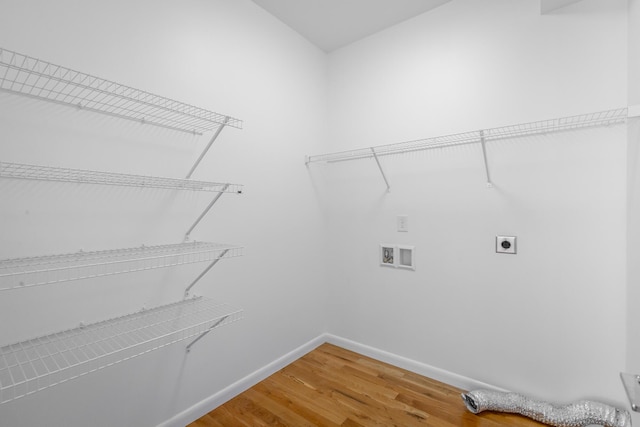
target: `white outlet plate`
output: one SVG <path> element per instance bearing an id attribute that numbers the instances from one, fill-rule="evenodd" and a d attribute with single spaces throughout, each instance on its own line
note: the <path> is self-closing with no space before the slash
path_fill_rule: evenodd
<path id="1" fill-rule="evenodd" d="M 397 231 L 400 232 L 408 232 L 409 230 L 409 219 L 408 215 L 401 215 L 397 216 Z"/>
<path id="2" fill-rule="evenodd" d="M 507 254 L 517 254 L 517 236 L 502 236 L 498 235 L 496 238 L 496 253 Z"/>

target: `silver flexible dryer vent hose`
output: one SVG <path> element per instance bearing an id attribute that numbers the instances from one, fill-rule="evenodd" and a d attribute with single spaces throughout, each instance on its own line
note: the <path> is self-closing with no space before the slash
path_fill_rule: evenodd
<path id="1" fill-rule="evenodd" d="M 534 400 L 520 394 L 483 390 L 475 390 L 461 395 L 468 410 L 475 414 L 486 410 L 512 413 L 516 413 L 546 424 L 559 427 L 582 427 L 592 425 L 599 425 L 607 427 L 631 427 L 631 418 L 628 412 L 606 404 L 597 402 L 584 400 L 565 405 L 558 405 Z"/>

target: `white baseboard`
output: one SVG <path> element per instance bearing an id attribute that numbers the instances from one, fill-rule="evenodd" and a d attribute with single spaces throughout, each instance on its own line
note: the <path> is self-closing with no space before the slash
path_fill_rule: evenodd
<path id="1" fill-rule="evenodd" d="M 330 343 L 372 358 L 410 371 L 465 390 L 483 389 L 487 389 L 506 392 L 507 390 L 438 368 L 427 364 L 410 359 L 353 341 L 330 334 L 324 334 L 324 338 L 326 342 Z"/>
<path id="2" fill-rule="evenodd" d="M 333 344 L 358 353 L 393 365 L 465 390 L 471 390 L 480 388 L 501 391 L 507 391 L 491 385 L 456 374 L 410 359 L 330 334 L 324 333 L 229 386 L 160 424 L 156 427 L 183 427 L 199 418 L 273 374 L 326 342 Z"/>
<path id="3" fill-rule="evenodd" d="M 183 427 L 205 415 L 215 408 L 221 405 L 298 359 L 316 348 L 326 342 L 325 334 L 322 334 L 317 337 L 243 378 L 211 396 L 205 399 L 157 426 L 158 427 Z"/>

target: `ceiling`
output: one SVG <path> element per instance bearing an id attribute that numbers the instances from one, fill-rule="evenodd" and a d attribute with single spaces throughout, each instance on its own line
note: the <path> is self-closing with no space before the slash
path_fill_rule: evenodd
<path id="1" fill-rule="evenodd" d="M 339 48 L 442 5 L 451 0 L 252 0 L 258 5 L 276 17 L 302 35 L 325 52 L 330 52 Z"/>
<path id="2" fill-rule="evenodd" d="M 540 0 L 541 6 L 541 13 L 546 14 L 554 11 L 561 8 L 580 1 L 582 0 Z"/>
<path id="3" fill-rule="evenodd" d="M 411 18 L 431 10 L 452 0 L 252 0 L 258 5 L 302 35 L 325 52 L 330 52 Z M 540 0 L 540 13 L 545 14 L 550 13 L 581 0 Z"/>

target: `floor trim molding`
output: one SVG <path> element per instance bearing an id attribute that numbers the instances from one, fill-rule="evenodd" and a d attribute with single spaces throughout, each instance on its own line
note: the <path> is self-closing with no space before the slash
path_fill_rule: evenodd
<path id="1" fill-rule="evenodd" d="M 341 337 L 330 334 L 324 334 L 326 342 L 330 343 L 355 352 L 390 364 L 447 384 L 464 390 L 487 389 L 506 392 L 507 390 L 470 378 L 448 371 L 417 361 L 382 350 Z"/>
<path id="2" fill-rule="evenodd" d="M 481 388 L 502 391 L 506 390 L 429 365 L 360 343 L 328 333 L 324 333 L 286 354 L 218 392 L 174 416 L 170 419 L 158 425 L 158 427 L 183 427 L 199 418 L 273 374 L 326 342 L 336 345 L 361 354 L 428 377 L 462 389 L 469 390 Z"/>
<path id="3" fill-rule="evenodd" d="M 158 425 L 157 427 L 183 427 L 205 415 L 212 410 L 248 389 L 316 348 L 326 342 L 325 334 L 322 334 L 317 337 L 286 354 L 245 377 L 172 417 L 168 420 Z"/>

